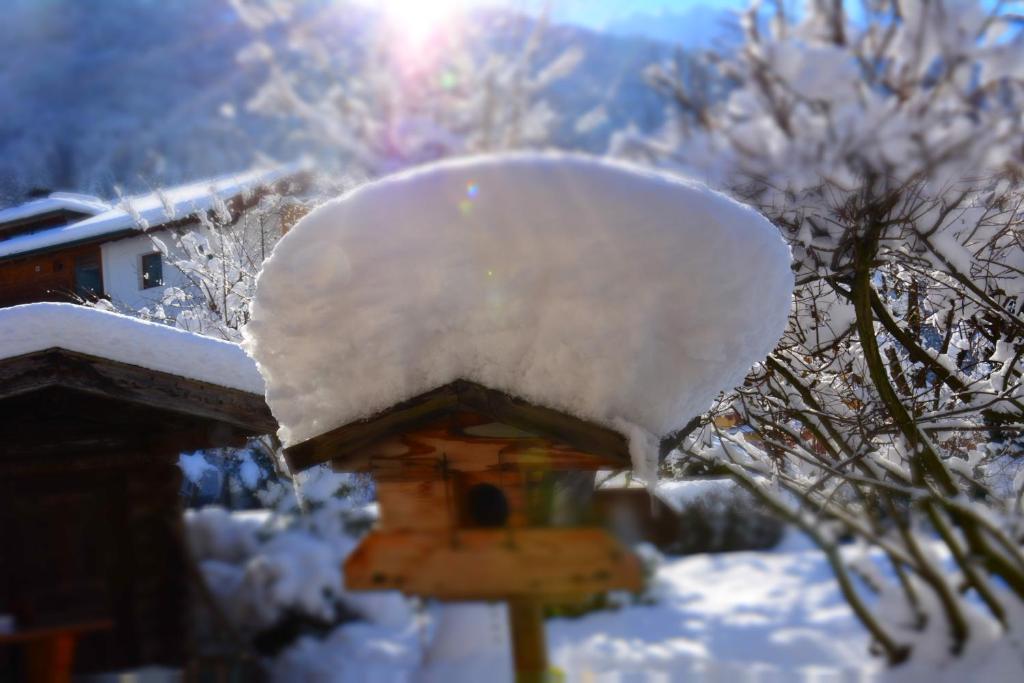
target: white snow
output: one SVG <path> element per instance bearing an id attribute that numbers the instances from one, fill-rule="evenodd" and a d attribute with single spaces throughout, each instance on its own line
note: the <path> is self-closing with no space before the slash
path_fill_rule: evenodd
<path id="1" fill-rule="evenodd" d="M 181 376 L 209 383 L 259 394 L 263 394 L 263 381 L 253 362 L 238 345 L 112 312 L 67 303 L 36 303 L 0 309 L 0 358 L 10 358 L 51 348 L 59 348 Z"/>
<path id="2" fill-rule="evenodd" d="M 256 489 L 264 475 L 262 468 L 253 460 L 251 452 L 246 451 L 242 453 L 238 473 L 240 479 L 246 488 L 251 490 Z"/>
<path id="3" fill-rule="evenodd" d="M 203 211 L 214 210 L 225 201 L 261 185 L 273 183 L 294 172 L 296 167 L 290 166 L 269 170 L 255 170 L 208 179 L 162 191 L 124 198 L 116 207 L 105 206 L 102 212 L 90 211 L 91 217 L 62 226 L 16 236 L 0 241 L 0 258 L 11 256 L 120 233 L 141 232 Z M 9 210 L 13 214 L 23 207 L 13 207 Z"/>
<path id="4" fill-rule="evenodd" d="M 658 570 L 655 579 L 656 604 L 632 606 L 618 611 L 597 612 L 577 620 L 549 621 L 549 645 L 554 663 L 568 673 L 567 681 L 608 680 L 667 681 L 770 681 L 865 680 L 881 666 L 868 656 L 868 639 L 840 595 L 823 555 L 816 549 L 792 547 L 782 552 L 742 552 L 668 559 Z"/>
<path id="5" fill-rule="evenodd" d="M 64 192 L 54 192 L 47 196 L 17 205 L 0 209 L 0 224 L 16 221 L 56 211 L 65 210 L 90 215 L 94 215 L 108 211 L 112 208 L 109 204 L 99 198 L 83 194 Z"/>
<path id="6" fill-rule="evenodd" d="M 193 556 L 207 562 L 229 563 L 242 562 L 255 555 L 259 548 L 259 530 L 270 521 L 272 514 L 266 510 L 255 514 L 249 511 L 243 512 L 229 512 L 222 508 L 210 506 L 199 510 L 185 510 L 185 519 L 189 549 Z"/>
<path id="7" fill-rule="evenodd" d="M 651 487 L 629 473 L 620 472 L 609 475 L 608 471 L 599 471 L 596 478 L 596 489 L 649 488 L 655 496 L 676 512 L 681 514 L 688 506 L 709 495 L 734 495 L 738 488 L 733 480 L 726 478 L 699 478 L 683 480 L 659 480 Z"/>
<path id="8" fill-rule="evenodd" d="M 179 466 L 186 480 L 195 485 L 199 485 L 206 472 L 211 471 L 216 472 L 217 468 L 206 461 L 204 454 L 200 451 L 191 454 L 183 453 L 179 456 Z"/>
<path id="9" fill-rule="evenodd" d="M 656 489 L 657 496 L 676 511 L 681 512 L 689 505 L 696 501 L 709 495 L 726 495 L 735 494 L 738 487 L 731 479 L 723 478 L 705 478 L 699 479 L 663 481 L 659 482 Z"/>
<path id="10" fill-rule="evenodd" d="M 245 342 L 267 380 L 268 398 L 285 444 L 294 444 L 456 379 L 467 379 L 618 429 L 630 438 L 632 449 L 649 466 L 654 441 L 703 411 L 718 392 L 741 382 L 748 368 L 771 350 L 786 324 L 792 286 L 789 251 L 772 225 L 753 210 L 690 181 L 606 160 L 559 154 L 513 154 L 444 162 L 367 184 L 311 213 L 281 240 L 261 273 Z"/>
<path id="11" fill-rule="evenodd" d="M 978 637 L 959 661 L 942 652 L 887 671 L 882 660 L 869 655 L 869 638 L 843 599 L 825 557 L 805 536 L 793 532 L 773 551 L 667 557 L 655 562 L 653 583 L 642 605 L 623 598 L 620 608 L 592 612 L 578 619 L 551 619 L 546 622 L 551 664 L 565 674 L 566 683 L 635 681 L 644 683 L 745 681 L 763 683 L 957 683 L 968 680 L 1002 683 L 1021 680 L 1023 650 L 1010 639 Z M 506 613 L 503 604 L 417 604 L 395 592 L 348 593 L 338 570 L 355 541 L 336 528 L 341 500 L 291 524 L 275 513 L 253 515 L 212 508 L 186 513 L 186 526 L 192 550 L 227 615 L 250 635 L 272 625 L 275 619 L 293 610 L 311 614 L 327 614 L 337 600 L 362 616 L 360 621 L 339 624 L 323 638 L 303 636 L 268 663 L 273 681 L 431 683 L 512 682 Z M 880 553 L 852 545 L 844 547 L 841 554 L 884 573 L 888 567 Z"/>

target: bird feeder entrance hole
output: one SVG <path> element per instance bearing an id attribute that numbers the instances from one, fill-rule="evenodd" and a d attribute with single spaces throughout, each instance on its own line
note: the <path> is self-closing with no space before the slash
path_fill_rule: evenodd
<path id="1" fill-rule="evenodd" d="M 286 455 L 297 469 L 330 460 L 336 470 L 370 472 L 375 479 L 380 515 L 377 525 L 348 557 L 344 568 L 346 587 L 351 590 L 398 590 L 408 595 L 447 600 L 508 600 L 517 680 L 543 680 L 539 672 L 546 670 L 541 605 L 578 602 L 590 595 L 611 590 L 640 591 L 643 575 L 638 558 L 603 528 L 585 526 L 594 470 L 629 467 L 628 449 L 624 437 L 603 427 L 462 380 L 407 401 L 373 417 L 337 429 L 286 449 Z"/>

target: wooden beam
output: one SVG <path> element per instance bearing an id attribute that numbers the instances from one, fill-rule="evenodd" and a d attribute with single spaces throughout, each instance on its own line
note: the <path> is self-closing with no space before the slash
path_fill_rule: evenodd
<path id="1" fill-rule="evenodd" d="M 226 424 L 252 435 L 271 433 L 278 427 L 262 396 L 142 367 L 57 348 L 0 360 L 0 401 L 52 387 L 63 387 L 87 394 L 151 407 L 160 410 Z"/>
<path id="2" fill-rule="evenodd" d="M 543 604 L 536 600 L 527 598 L 515 598 L 508 600 L 508 616 L 511 639 L 516 683 L 548 683 L 554 679 L 549 675 L 543 609 Z"/>
<path id="3" fill-rule="evenodd" d="M 345 586 L 351 590 L 399 590 L 406 594 L 449 600 L 490 600 L 515 597 L 559 599 L 620 589 L 639 591 L 643 585 L 640 561 L 604 530 L 593 528 L 523 528 L 519 529 L 464 529 L 448 532 L 374 531 L 367 536 L 345 562 Z"/>
<path id="4" fill-rule="evenodd" d="M 87 246 L 98 246 L 103 243 L 118 240 L 126 237 L 144 234 L 141 230 L 134 228 L 123 228 L 101 235 L 71 240 L 57 244 L 31 249 L 0 257 L 0 266 L 20 259 L 69 250 Z"/>
<path id="5" fill-rule="evenodd" d="M 136 457 L 151 457 L 201 448 L 245 445 L 246 430 L 209 419 L 171 412 L 136 403 L 112 399 L 58 386 L 50 387 L 0 400 L 0 432 L 6 435 L 0 442 L 0 468 L 40 465 L 50 460 L 56 464 L 76 462 L 74 454 L 89 454 L 89 462 L 102 460 L 110 453 L 124 451 L 137 453 Z"/>
<path id="6" fill-rule="evenodd" d="M 361 450 L 383 439 L 429 423 L 446 414 L 456 407 L 455 395 L 446 386 L 405 402 L 365 420 L 356 421 L 285 449 L 286 458 L 293 472 L 303 470 L 315 465 L 331 461 L 342 463 L 352 460 L 354 468 L 365 469 L 369 464 L 357 459 Z"/>
<path id="7" fill-rule="evenodd" d="M 359 453 L 340 463 L 334 462 L 336 469 L 372 472 L 378 481 L 413 481 L 436 476 L 444 469 L 461 472 L 514 471 L 529 469 L 545 471 L 617 469 L 623 466 L 619 459 L 587 452 L 553 439 L 519 432 L 510 436 L 479 436 L 458 425 L 472 418 L 472 414 L 456 413 L 425 427 L 397 436 L 388 437 L 367 445 Z M 500 427 L 500 423 L 488 423 L 478 427 Z"/>

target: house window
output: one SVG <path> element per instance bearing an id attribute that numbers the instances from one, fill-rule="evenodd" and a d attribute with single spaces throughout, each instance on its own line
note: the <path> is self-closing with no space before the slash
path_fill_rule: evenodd
<path id="1" fill-rule="evenodd" d="M 141 258 L 141 289 L 146 289 L 163 285 L 162 258 L 162 254 L 158 252 L 142 255 Z"/>

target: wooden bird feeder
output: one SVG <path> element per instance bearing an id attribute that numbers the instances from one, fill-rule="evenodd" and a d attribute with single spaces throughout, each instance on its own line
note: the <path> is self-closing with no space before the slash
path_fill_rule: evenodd
<path id="1" fill-rule="evenodd" d="M 580 526 L 593 485 L 593 470 L 630 467 L 626 438 L 613 430 L 465 381 L 457 381 L 397 405 L 370 418 L 345 425 L 288 448 L 285 453 L 295 470 L 330 461 L 338 471 L 369 472 L 375 477 L 380 511 L 379 523 L 345 562 L 346 586 L 353 590 L 397 589 L 405 594 L 447 600 L 508 600 L 517 681 L 547 681 L 542 607 L 546 603 L 574 602 L 589 595 L 615 589 L 639 591 L 643 577 L 638 559 L 602 528 Z"/>

